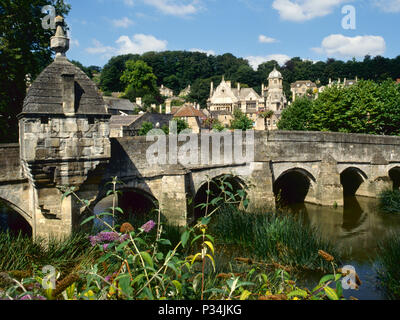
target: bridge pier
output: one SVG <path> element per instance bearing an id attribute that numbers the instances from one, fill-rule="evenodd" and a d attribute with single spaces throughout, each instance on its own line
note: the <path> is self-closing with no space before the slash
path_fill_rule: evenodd
<path id="1" fill-rule="evenodd" d="M 253 169 L 249 180 L 250 184 L 250 188 L 248 192 L 248 197 L 250 201 L 249 206 L 249 211 L 253 211 L 259 209 L 275 209 L 276 205 L 275 197 L 273 189 L 273 178 L 271 169 L 270 162 L 256 162 L 251 164 Z"/>
<path id="2" fill-rule="evenodd" d="M 177 174 L 175 175 L 167 175 L 163 176 L 161 184 L 161 195 L 159 198 L 159 207 L 163 215 L 166 217 L 169 224 L 177 226 L 187 226 L 188 206 L 188 201 L 187 203 L 188 195 L 188 184 L 186 174 Z"/>
<path id="3" fill-rule="evenodd" d="M 320 168 L 318 177 L 316 183 L 315 190 L 315 194 L 316 204 L 324 206 L 331 206 L 335 205 L 340 206 L 344 206 L 343 189 L 340 179 L 340 175 L 338 171 L 337 165 L 337 161 L 333 157 L 328 154 L 325 154 L 320 164 Z"/>

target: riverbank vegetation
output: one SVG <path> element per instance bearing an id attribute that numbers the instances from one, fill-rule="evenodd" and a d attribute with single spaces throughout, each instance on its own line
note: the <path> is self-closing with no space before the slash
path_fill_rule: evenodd
<path id="1" fill-rule="evenodd" d="M 393 214 L 400 214 L 400 190 L 384 190 L 379 196 L 379 205 L 382 211 L 386 213 Z"/>
<path id="2" fill-rule="evenodd" d="M 181 229 L 164 224 L 161 213 L 156 209 L 148 222 L 137 221 L 133 224 L 126 222 L 117 225 L 107 223 L 105 217 L 119 215 L 123 209 L 114 206 L 107 212 L 96 216 L 90 215 L 82 224 L 87 224 L 98 218 L 104 223 L 103 231 L 90 235 L 73 237 L 65 241 L 51 243 L 46 248 L 25 238 L 14 239 L 7 235 L 1 236 L 2 257 L 14 255 L 11 264 L 2 258 L 0 295 L 5 299 L 65 299 L 69 300 L 140 299 L 150 300 L 165 299 L 177 300 L 236 299 L 281 300 L 304 299 L 309 300 L 330 299 L 335 300 L 343 298 L 341 274 L 337 267 L 336 257 L 325 251 L 333 249 L 317 237 L 313 229 L 303 228 L 301 223 L 292 218 L 267 213 L 251 215 L 237 209 L 247 205 L 246 196 L 242 189 L 235 194 L 228 177 L 221 177 L 220 194 L 209 195 L 207 203 L 199 204 L 206 212 L 194 225 Z M 293 271 L 305 269 L 324 271 L 329 274 L 321 279 L 314 289 L 300 288 L 296 283 Z M 241 255 L 231 250 L 233 255 L 227 262 L 222 256 L 222 250 L 228 244 L 238 245 Z M 47 264 L 56 268 L 54 284 L 42 267 Z M 66 190 L 65 197 L 74 195 L 73 190 Z M 15 271 L 29 271 L 27 276 Z M 237 240 L 233 239 L 231 232 L 237 233 Z M 256 239 L 257 243 L 249 244 Z"/>
<path id="3" fill-rule="evenodd" d="M 400 271 L 399 267 L 400 257 L 400 236 L 397 234 L 391 234 L 384 240 L 380 242 L 379 247 L 377 261 L 377 271 L 379 278 L 378 278 L 381 286 L 389 299 L 400 299 Z"/>

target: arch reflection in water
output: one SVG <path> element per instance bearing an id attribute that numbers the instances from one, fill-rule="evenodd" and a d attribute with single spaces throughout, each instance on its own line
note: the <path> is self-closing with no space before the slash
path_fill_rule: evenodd
<path id="1" fill-rule="evenodd" d="M 400 216 L 382 213 L 379 208 L 377 199 L 362 197 L 345 197 L 345 204 L 343 208 L 324 207 L 311 204 L 299 204 L 291 206 L 291 210 L 297 214 L 301 214 L 304 218 L 305 222 L 317 227 L 321 236 L 326 239 L 331 241 L 337 248 L 342 250 L 345 258 L 360 262 L 368 262 L 370 258 L 375 258 L 378 242 L 391 232 L 400 232 Z"/>

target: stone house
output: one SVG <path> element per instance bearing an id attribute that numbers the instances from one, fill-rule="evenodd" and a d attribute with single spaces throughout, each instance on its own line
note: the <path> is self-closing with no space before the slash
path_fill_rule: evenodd
<path id="1" fill-rule="evenodd" d="M 293 103 L 295 101 L 297 97 L 302 97 L 308 94 L 309 94 L 310 90 L 311 90 L 313 94 L 318 94 L 318 90 L 317 85 L 313 82 L 309 80 L 301 80 L 295 82 L 291 84 L 292 100 Z"/>
<path id="2" fill-rule="evenodd" d="M 139 136 L 139 130 L 141 129 L 144 122 L 148 122 L 152 123 L 154 128 L 160 129 L 165 125 L 169 126 L 169 122 L 172 120 L 173 116 L 169 115 L 153 113 L 141 113 L 143 114 L 128 116 L 112 116 L 110 120 L 110 137 L 115 138 L 119 137 L 134 136 Z"/>
<path id="3" fill-rule="evenodd" d="M 113 97 L 103 96 L 103 100 L 105 101 L 107 110 L 109 114 L 114 115 L 133 115 L 135 111 L 135 109 L 139 108 L 140 106 L 135 103 L 130 102 L 130 100 L 126 99 L 117 98 Z"/>
<path id="4" fill-rule="evenodd" d="M 191 92 L 191 85 L 188 85 L 187 87 L 180 92 L 179 97 L 183 97 L 181 98 L 189 96 Z"/>
<path id="5" fill-rule="evenodd" d="M 163 85 L 161 85 L 160 90 L 159 88 L 161 96 L 167 97 L 169 98 L 174 96 L 174 94 L 173 90 L 168 88 Z"/>
<path id="6" fill-rule="evenodd" d="M 210 97 L 207 102 L 209 111 L 227 111 L 233 113 L 237 109 L 241 109 L 243 113 L 247 113 L 253 111 L 257 111 L 265 106 L 264 103 L 264 99 L 252 88 L 242 88 L 239 82 L 236 88 L 232 88 L 231 81 L 225 81 L 225 78 L 223 77 L 222 81 L 216 89 L 214 89 L 214 85 L 215 84 L 211 83 L 210 93 Z"/>
<path id="7" fill-rule="evenodd" d="M 182 119 L 186 121 L 194 133 L 200 133 L 203 123 L 207 118 L 205 114 L 202 111 L 195 108 L 190 104 L 186 104 L 183 106 L 178 110 L 174 113 L 173 118 L 176 119 Z"/>

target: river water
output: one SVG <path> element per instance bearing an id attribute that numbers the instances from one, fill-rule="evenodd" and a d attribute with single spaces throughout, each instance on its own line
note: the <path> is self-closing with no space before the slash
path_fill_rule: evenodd
<path id="1" fill-rule="evenodd" d="M 362 282 L 358 290 L 345 290 L 344 293 L 345 298 L 352 296 L 361 300 L 378 300 L 385 299 L 384 291 L 380 290 L 377 281 L 376 269 L 374 264 L 377 254 L 378 242 L 382 240 L 392 232 L 400 233 L 400 215 L 385 214 L 379 210 L 377 199 L 361 197 L 350 197 L 345 199 L 345 206 L 341 208 L 324 207 L 308 204 L 301 204 L 292 206 L 291 209 L 294 213 L 300 214 L 304 217 L 306 222 L 318 228 L 322 237 L 328 239 L 343 253 L 343 266 L 349 265 L 354 267 Z M 315 286 L 318 282 L 320 275 L 311 275 L 301 282 L 310 286 Z"/>

